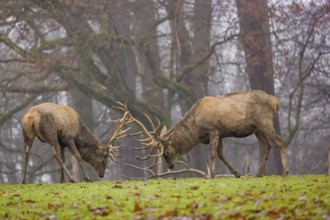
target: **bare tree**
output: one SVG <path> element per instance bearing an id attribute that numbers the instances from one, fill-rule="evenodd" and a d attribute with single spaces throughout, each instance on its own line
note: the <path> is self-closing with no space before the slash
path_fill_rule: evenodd
<path id="1" fill-rule="evenodd" d="M 29 0 L 25 1 L 5 1 L 1 2 L 0 23 L 0 104 L 1 166 L 1 181 L 7 182 L 19 177 L 21 168 L 14 165 L 22 162 L 22 151 L 18 146 L 22 145 L 19 123 L 22 114 L 30 105 L 49 101 L 65 104 L 76 90 L 93 100 L 94 131 L 105 140 L 109 138 L 104 131 L 111 131 L 112 125 L 108 118 L 118 117 L 118 112 L 111 107 L 119 100 L 127 103 L 132 114 L 141 121 L 148 123 L 141 113 L 146 113 L 159 118 L 162 124 L 172 126 L 197 99 L 206 95 L 216 95 L 256 87 L 271 92 L 273 85 L 282 105 L 280 116 L 280 128 L 289 145 L 288 152 L 289 163 L 293 164 L 291 172 L 324 172 L 326 158 L 324 147 L 318 152 L 311 152 L 308 145 L 315 147 L 324 146 L 330 125 L 322 119 L 329 117 L 329 31 L 329 3 L 325 1 L 310 1 L 268 2 L 260 0 L 250 2 L 237 1 L 240 5 L 230 1 L 201 1 L 173 0 L 157 1 L 145 0 L 137 1 L 121 0 L 73 1 L 48 1 Z M 43 153 L 42 148 L 37 151 L 33 150 L 31 178 L 40 181 L 51 181 L 58 178 L 59 172 L 55 160 L 38 156 Z M 251 138 L 247 141 L 225 140 L 233 146 L 225 148 L 225 153 L 236 167 L 243 168 L 242 159 L 248 146 L 245 142 L 253 144 L 256 140 Z M 195 159 L 201 155 L 197 147 L 195 152 L 186 157 L 194 168 L 205 169 L 205 164 Z M 124 146 L 122 160 L 134 160 L 134 153 Z M 129 171 L 121 163 L 114 168 L 117 178 Z M 258 154 L 251 153 L 251 173 L 257 169 Z M 312 155 L 317 159 L 310 170 L 303 160 Z M 138 144 L 130 138 L 124 145 L 132 146 Z M 244 31 L 241 24 L 255 23 Z M 250 38 L 243 38 L 248 34 L 252 34 L 252 43 Z M 241 48 L 249 58 L 242 56 Z M 241 151 L 240 144 L 247 146 Z M 255 16 L 248 15 L 251 9 Z M 208 155 L 202 155 L 206 162 Z M 318 141 L 307 142 L 312 138 Z M 237 38 L 239 31 L 241 38 Z"/>
<path id="2" fill-rule="evenodd" d="M 274 83 L 274 77 L 272 53 L 272 46 L 271 42 L 268 9 L 267 0 L 256 0 L 252 1 L 236 0 L 240 29 L 240 39 L 245 53 L 246 65 L 246 72 L 248 75 L 251 89 L 259 89 L 273 95 L 275 94 Z M 278 149 L 272 148 L 270 155 L 269 163 L 266 169 L 269 174 L 279 174 L 281 169 L 280 156 Z M 279 121 L 276 118 L 276 127 L 278 132 L 280 133 Z"/>

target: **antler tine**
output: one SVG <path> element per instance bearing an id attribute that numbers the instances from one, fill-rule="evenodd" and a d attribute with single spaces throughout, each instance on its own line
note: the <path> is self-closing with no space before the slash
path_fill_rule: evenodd
<path id="1" fill-rule="evenodd" d="M 145 127 L 142 123 L 134 118 L 133 117 L 134 122 L 140 127 L 145 135 L 149 137 L 147 138 L 152 138 L 152 135 L 150 133 Z"/>
<path id="2" fill-rule="evenodd" d="M 158 130 L 159 126 L 160 128 L 160 124 L 161 124 L 159 119 L 157 118 L 159 117 L 155 117 L 157 121 L 157 125 L 155 129 L 155 131 Z"/>
<path id="3" fill-rule="evenodd" d="M 118 163 L 118 160 L 116 158 L 120 156 L 115 152 L 111 151 L 109 151 L 109 154 L 108 154 L 110 158 L 114 163 Z"/>
<path id="4" fill-rule="evenodd" d="M 143 113 L 146 118 L 151 126 L 153 130 L 152 132 L 155 133 L 156 133 L 156 132 L 160 125 L 160 120 L 156 117 L 155 117 L 157 121 L 157 126 L 155 126 L 155 125 L 148 114 L 144 113 Z"/>
<path id="5" fill-rule="evenodd" d="M 154 155 L 149 155 L 150 157 L 154 157 L 154 159 L 150 166 L 147 168 L 151 169 L 155 166 L 158 166 L 160 164 L 160 160 L 157 164 L 157 162 L 161 157 L 163 154 L 163 148 L 160 148 L 160 151 L 158 148 L 159 153 L 158 151 L 158 154 Z"/>
<path id="6" fill-rule="evenodd" d="M 127 109 L 128 111 L 126 103 L 124 104 L 118 101 L 115 102 L 120 106 L 114 106 L 112 107 L 123 111 L 126 112 Z"/>
<path id="7" fill-rule="evenodd" d="M 139 135 L 143 133 L 149 138 L 151 139 L 154 137 L 150 134 L 153 133 L 155 133 L 158 128 L 159 128 L 160 124 L 160 122 L 158 118 L 156 118 L 158 123 L 156 127 L 155 126 L 150 117 L 150 116 L 145 113 L 143 113 L 146 118 L 150 124 L 153 130 L 152 132 L 149 132 L 145 126 L 138 120 L 132 116 L 128 109 L 126 104 L 120 103 L 122 102 L 117 101 L 116 103 L 120 106 L 116 106 L 113 108 L 116 108 L 125 112 L 123 113 L 128 115 L 127 123 L 134 122 L 142 129 L 142 132 L 135 133 L 130 135 L 131 136 Z"/>
<path id="8" fill-rule="evenodd" d="M 156 166 L 160 165 L 160 162 L 157 163 L 158 158 L 156 156 L 153 161 L 149 167 L 148 168 L 148 169 L 152 169 L 155 165 Z"/>
<path id="9" fill-rule="evenodd" d="M 120 121 L 125 121 L 127 124 L 133 122 L 139 127 L 143 130 L 142 131 L 128 135 L 126 136 L 136 136 L 141 134 L 145 134 L 147 137 L 147 138 L 139 140 L 138 141 L 142 143 L 142 144 L 146 146 L 142 149 L 146 149 L 151 147 L 153 143 L 154 137 L 152 134 L 155 132 L 158 127 L 158 125 L 156 128 L 150 117 L 145 113 L 144 114 L 147 119 L 152 127 L 153 128 L 153 132 L 149 132 L 147 128 L 138 120 L 132 116 L 127 107 L 127 105 L 117 101 L 118 106 L 113 107 L 116 108 L 124 112 L 124 115 L 122 119 L 116 120 L 120 123 L 122 122 Z M 157 120 L 159 123 L 160 124 L 159 120 L 157 118 Z"/>
<path id="10" fill-rule="evenodd" d="M 148 166 L 148 169 L 152 169 L 155 166 L 157 166 L 161 163 L 157 163 L 158 159 L 163 155 L 163 151 L 164 151 L 163 147 L 158 148 L 154 147 L 156 148 L 152 148 L 152 149 L 148 155 L 144 157 L 139 157 L 141 156 L 136 157 L 137 160 L 144 161 L 150 159 L 152 156 L 154 159 L 151 164 L 152 165 Z M 157 154 L 154 154 L 155 149 L 156 150 L 158 151 Z M 142 149 L 141 147 L 140 149 Z"/>
<path id="11" fill-rule="evenodd" d="M 116 123 L 116 128 L 112 136 L 109 141 L 108 146 L 110 148 L 113 142 L 117 140 L 125 137 L 129 135 L 125 134 L 130 128 L 130 127 L 124 130 L 123 131 L 123 127 L 129 123 L 130 123 L 130 115 L 127 109 L 127 105 L 119 102 L 115 102 L 120 106 L 113 106 L 113 107 L 121 110 L 124 111 L 123 117 L 112 121 Z"/>
<path id="12" fill-rule="evenodd" d="M 126 104 L 125 105 L 119 102 L 116 103 L 120 106 L 115 106 L 113 107 L 121 110 L 124 111 L 123 117 L 119 119 L 115 120 L 112 121 L 116 123 L 116 128 L 112 136 L 109 141 L 108 145 L 108 154 L 111 160 L 116 163 L 119 162 L 115 159 L 120 156 L 116 153 L 120 150 L 117 149 L 121 146 L 115 146 L 117 147 L 112 146 L 113 142 L 114 142 L 117 140 L 125 137 L 128 136 L 126 133 L 130 128 L 130 127 L 123 130 L 123 127 L 129 123 L 130 123 L 130 115 L 127 109 Z"/>
<path id="13" fill-rule="evenodd" d="M 155 130 L 155 126 L 149 115 L 145 113 L 143 113 L 146 118 L 151 126 L 153 130 L 154 132 Z"/>
<path id="14" fill-rule="evenodd" d="M 125 134 L 130 128 L 130 127 L 124 130 L 122 130 L 123 126 L 127 125 L 126 124 L 125 119 L 119 119 L 121 120 L 117 120 L 117 123 L 116 128 L 112 136 L 109 141 L 108 146 L 110 146 L 113 142 L 117 140 L 125 137 L 129 135 Z"/>
<path id="15" fill-rule="evenodd" d="M 129 134 L 129 136 L 138 136 L 144 133 L 141 131 L 140 132 L 136 132 L 136 133 Z"/>

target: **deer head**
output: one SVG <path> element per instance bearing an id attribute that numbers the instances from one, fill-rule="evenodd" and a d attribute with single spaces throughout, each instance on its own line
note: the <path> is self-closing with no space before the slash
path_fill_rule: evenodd
<path id="1" fill-rule="evenodd" d="M 123 129 L 125 125 L 127 125 L 130 121 L 129 115 L 128 112 L 124 112 L 123 117 L 119 119 L 115 120 L 112 121 L 117 124 L 114 132 L 107 145 L 104 145 L 94 148 L 95 154 L 91 154 L 91 158 L 90 162 L 97 172 L 99 177 L 103 178 L 105 173 L 106 161 L 108 157 L 115 163 L 118 163 L 117 159 L 120 146 L 114 146 L 114 142 L 118 140 L 127 136 L 129 136 L 125 133 L 131 128 Z M 113 107 L 116 108 L 118 107 Z"/>
<path id="2" fill-rule="evenodd" d="M 164 136 L 167 132 L 167 127 L 166 129 L 165 125 L 161 131 L 160 136 L 159 138 L 161 139 L 160 144 L 163 149 L 163 156 L 167 164 L 169 169 L 173 169 L 176 162 L 177 154 L 176 150 L 172 144 L 172 141 L 171 136 L 170 136 L 166 138 Z"/>

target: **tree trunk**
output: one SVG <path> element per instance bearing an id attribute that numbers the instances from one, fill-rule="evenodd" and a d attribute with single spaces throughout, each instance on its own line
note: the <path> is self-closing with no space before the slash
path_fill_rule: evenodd
<path id="1" fill-rule="evenodd" d="M 330 176 L 330 149 L 329 147 L 328 154 L 328 173 Z"/>
<path id="2" fill-rule="evenodd" d="M 246 71 L 248 75 L 251 89 L 259 89 L 273 95 L 275 94 L 274 87 L 274 74 L 272 58 L 272 51 L 270 35 L 269 17 L 268 13 L 267 0 L 254 0 L 250 1 L 242 0 L 236 0 L 240 29 L 240 40 L 244 48 L 246 64 Z M 272 146 L 269 158 L 266 167 L 266 174 L 280 174 L 282 170 L 282 166 L 279 151 L 276 146 Z M 280 130 L 278 118 L 276 116 L 275 125 L 278 133 L 280 134 Z M 261 151 L 259 155 L 263 155 Z"/>
<path id="3" fill-rule="evenodd" d="M 212 13 L 212 0 L 195 0 L 194 13 L 193 19 L 194 29 L 194 38 L 192 39 L 193 45 L 194 58 L 194 63 L 196 63 L 203 59 L 210 50 L 211 27 Z M 193 81 L 193 87 L 196 91 L 196 99 L 208 95 L 209 68 L 209 60 L 207 60 L 190 74 Z"/>
<path id="4" fill-rule="evenodd" d="M 190 71 L 185 71 L 190 67 L 197 62 L 208 53 L 210 46 L 211 8 L 211 0 L 203 1 L 205 0 L 199 0 L 195 1 L 194 10 L 194 15 L 192 19 L 192 22 L 194 26 L 194 37 L 190 36 L 185 24 L 185 20 L 184 1 L 181 0 L 177 1 L 170 0 L 168 6 L 168 15 L 172 18 L 170 23 L 172 32 L 173 50 L 172 49 L 176 70 L 175 69 L 177 81 L 184 86 L 196 100 L 206 95 L 208 80 L 208 60 L 197 68 Z M 208 161 L 209 156 L 209 152 L 207 151 L 205 146 L 198 146 L 191 151 L 187 156 L 191 166 L 198 169 L 206 169 L 205 161 Z M 181 100 L 180 105 L 182 114 L 186 113 L 191 107 L 191 103 L 187 102 L 187 100 Z"/>

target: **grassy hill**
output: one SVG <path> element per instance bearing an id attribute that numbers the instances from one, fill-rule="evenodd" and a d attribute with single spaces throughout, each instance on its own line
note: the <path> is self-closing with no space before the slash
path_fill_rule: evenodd
<path id="1" fill-rule="evenodd" d="M 205 179 L 200 178 L 178 179 L 159 179 L 143 181 L 134 180 L 130 181 L 105 181 L 90 183 L 42 184 L 12 185 L 0 184 L 0 219 L 7 219 L 145 219 L 183 219 L 189 219 L 194 217 L 198 219 L 330 219 L 330 177 L 325 175 L 312 175 L 310 176 L 294 176 L 284 177 L 274 176 L 259 178 L 249 177 L 237 179 L 231 178 Z"/>

